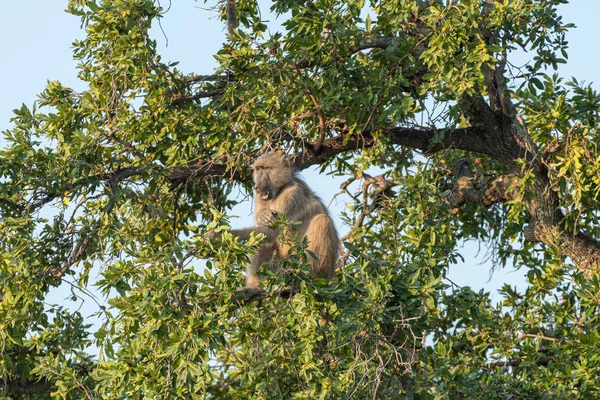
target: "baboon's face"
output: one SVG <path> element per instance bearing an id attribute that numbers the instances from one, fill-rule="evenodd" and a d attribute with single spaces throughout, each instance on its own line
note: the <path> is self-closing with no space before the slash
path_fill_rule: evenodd
<path id="1" fill-rule="evenodd" d="M 257 159 L 253 166 L 253 175 L 254 189 L 256 194 L 261 200 L 266 201 L 275 199 L 283 187 L 291 181 L 293 176 L 292 170 L 285 162 L 281 155 L 274 153 L 268 153 Z"/>

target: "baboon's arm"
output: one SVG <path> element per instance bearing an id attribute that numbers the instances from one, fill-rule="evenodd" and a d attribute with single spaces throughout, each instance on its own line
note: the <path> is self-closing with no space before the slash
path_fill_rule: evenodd
<path id="1" fill-rule="evenodd" d="M 276 216 L 285 215 L 288 220 L 293 221 L 301 221 L 305 219 L 312 210 L 306 207 L 308 200 L 306 192 L 307 188 L 295 181 L 294 183 L 282 191 L 276 199 L 265 204 L 255 205 L 255 212 L 259 213 L 255 226 L 246 228 L 229 230 L 232 235 L 239 238 L 244 241 L 249 240 L 251 233 L 258 234 L 263 234 L 265 237 L 265 243 L 273 242 L 278 239 L 279 229 L 271 226 L 263 221 L 271 221 Z M 273 214 L 268 217 L 263 216 L 259 210 L 264 210 Z M 209 232 L 209 237 L 213 242 L 216 237 L 215 233 Z"/>
<path id="2" fill-rule="evenodd" d="M 272 223 L 277 214 L 272 212 L 271 210 L 266 209 L 264 213 L 257 217 L 256 225 L 252 227 L 230 230 L 231 235 L 245 241 L 249 240 L 252 233 L 256 234 L 263 234 L 265 237 L 265 242 L 267 243 L 275 241 L 278 235 L 278 230 L 276 227 L 272 227 Z M 217 237 L 220 237 L 220 233 L 216 233 L 212 230 L 206 234 L 213 243 Z"/>
<path id="3" fill-rule="evenodd" d="M 276 199 L 263 207 L 273 214 L 270 217 L 272 222 L 276 217 L 285 216 L 288 221 L 303 221 L 307 219 L 311 213 L 315 215 L 316 211 L 313 206 L 320 203 L 314 201 L 315 196 L 306 186 L 296 179 L 294 182 L 287 187 L 278 195 Z M 257 222 L 257 225 L 264 225 L 262 224 Z"/>

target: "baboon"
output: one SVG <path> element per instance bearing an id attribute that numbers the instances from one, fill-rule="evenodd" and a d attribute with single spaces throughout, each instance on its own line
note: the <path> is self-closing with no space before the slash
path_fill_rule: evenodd
<path id="1" fill-rule="evenodd" d="M 255 226 L 247 228 L 231 230 L 231 234 L 243 240 L 248 240 L 251 233 L 262 233 L 266 238 L 247 267 L 246 290 L 257 290 L 259 285 L 257 270 L 264 263 L 287 255 L 290 249 L 289 244 L 280 242 L 280 230 L 272 225 L 277 216 L 285 216 L 288 221 L 300 223 L 292 225 L 285 238 L 308 237 L 308 250 L 315 255 L 316 259 L 309 255 L 308 260 L 311 266 L 311 275 L 329 280 L 334 277 L 336 263 L 338 256 L 338 234 L 325 206 L 309 187 L 298 177 L 295 170 L 289 166 L 279 153 L 269 153 L 258 158 L 252 166 L 255 196 L 254 200 Z"/>

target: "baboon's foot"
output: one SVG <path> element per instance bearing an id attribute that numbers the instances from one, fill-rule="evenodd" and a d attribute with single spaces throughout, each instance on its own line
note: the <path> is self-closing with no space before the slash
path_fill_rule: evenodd
<path id="1" fill-rule="evenodd" d="M 243 301 L 248 302 L 255 300 L 261 299 L 265 296 L 265 292 L 262 288 L 258 287 L 242 287 L 238 289 L 238 299 Z"/>
<path id="2" fill-rule="evenodd" d="M 295 294 L 299 292 L 299 288 L 297 288 L 292 285 L 288 285 L 279 289 L 277 293 L 279 297 L 286 298 L 290 298 L 294 296 Z"/>

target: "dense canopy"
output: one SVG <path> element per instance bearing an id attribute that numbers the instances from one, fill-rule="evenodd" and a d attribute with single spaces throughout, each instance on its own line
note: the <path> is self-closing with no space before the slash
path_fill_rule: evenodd
<path id="1" fill-rule="evenodd" d="M 58 82 L 50 82 L 33 107 L 16 109 L 11 130 L 4 131 L 5 146 L 0 152 L 0 398 L 135 399 L 149 398 L 268 399 L 466 399 L 563 399 L 600 397 L 600 294 L 598 276 L 600 265 L 600 163 L 598 127 L 600 96 L 591 86 L 559 77 L 555 70 L 567 60 L 568 23 L 556 11 L 567 0 L 371 0 L 277 0 L 267 3 L 246 0 L 206 3 L 231 31 L 217 55 L 218 71 L 183 71 L 163 61 L 148 30 L 170 15 L 165 5 L 153 0 L 70 0 L 67 11 L 81 18 L 85 36 L 73 44 L 83 91 L 78 92 Z M 262 238 L 240 241 L 225 233 L 215 244 L 206 238 L 207 230 L 227 231 L 231 207 L 251 193 L 249 166 L 257 156 L 273 150 L 281 150 L 300 171 L 317 165 L 321 174 L 343 178 L 340 199 L 346 203 L 337 278 L 329 283 L 310 277 L 302 240 L 277 273 L 262 271 L 263 299 L 249 302 L 240 295 L 244 266 Z M 497 305 L 488 293 L 454 285 L 446 276 L 449 267 L 461 261 L 464 241 L 476 241 L 490 253 L 495 267 L 526 269 L 527 283 L 523 291 L 505 284 Z M 49 291 L 62 284 L 87 303 L 97 299 L 98 324 L 89 324 L 78 310 L 45 302 Z M 281 288 L 293 284 L 300 291 L 281 297 Z"/>

